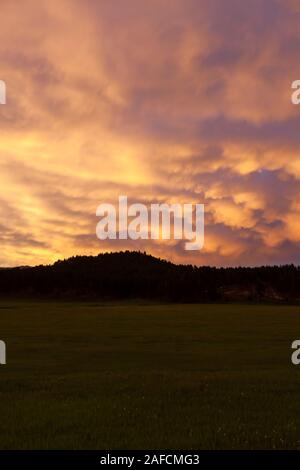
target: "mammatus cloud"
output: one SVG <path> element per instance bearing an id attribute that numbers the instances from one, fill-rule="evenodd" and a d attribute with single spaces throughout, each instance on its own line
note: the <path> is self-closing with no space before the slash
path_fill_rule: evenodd
<path id="1" fill-rule="evenodd" d="M 291 105 L 291 81 L 300 78 L 299 52 L 300 42 L 298 1 L 254 0 L 250 2 L 214 0 L 175 0 L 163 2 L 156 0 L 111 2 L 91 0 L 28 0 L 24 2 L 1 0 L 0 76 L 7 84 L 7 104 L 0 107 L 0 181 L 1 185 L 0 214 L 1 265 L 46 263 L 75 254 L 90 254 L 108 250 L 139 249 L 183 263 L 227 265 L 248 265 L 299 262 L 300 232 L 300 108 Z M 99 241 L 95 234 L 97 206 L 102 202 L 117 203 L 119 194 L 126 194 L 134 202 L 201 203 L 206 204 L 205 248 L 198 252 L 185 252 L 182 241 Z"/>

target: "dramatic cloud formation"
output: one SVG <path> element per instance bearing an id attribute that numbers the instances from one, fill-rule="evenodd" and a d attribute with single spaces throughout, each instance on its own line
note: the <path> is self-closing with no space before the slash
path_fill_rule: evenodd
<path id="1" fill-rule="evenodd" d="M 0 78 L 7 83 L 7 104 L 0 107 L 0 214 L 1 266 L 46 263 L 75 254 L 94 254 L 105 250 L 139 249 L 182 263 L 226 265 L 252 265 L 300 262 L 300 108 L 291 104 L 291 82 L 300 78 L 300 9 L 298 1 L 290 0 L 209 0 L 25 0 L 1 0 L 0 56 Z M 186 252 L 182 241 L 101 241 L 96 238 L 96 208 L 102 202 L 116 203 L 119 194 L 126 194 L 134 202 L 197 202 L 206 204 L 205 248 L 199 252 Z"/>

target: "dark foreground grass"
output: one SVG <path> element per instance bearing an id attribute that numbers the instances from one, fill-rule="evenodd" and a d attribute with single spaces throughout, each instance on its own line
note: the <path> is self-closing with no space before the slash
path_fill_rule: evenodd
<path id="1" fill-rule="evenodd" d="M 106 306 L 90 304 L 0 302 L 0 338 L 7 342 L 7 365 L 0 368 L 0 449 L 137 449 L 141 448 L 196 449 L 295 449 L 300 447 L 300 369 L 291 364 L 291 342 L 300 337 L 300 311 L 298 307 L 274 306 L 198 305 L 129 306 L 124 305 Z"/>

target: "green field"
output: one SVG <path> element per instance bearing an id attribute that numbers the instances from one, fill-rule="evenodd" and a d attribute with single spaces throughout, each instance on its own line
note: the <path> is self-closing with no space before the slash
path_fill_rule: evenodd
<path id="1" fill-rule="evenodd" d="M 300 338 L 300 312 L 299 307 L 235 305 L 112 305 L 69 303 L 8 302 L 2 301 L 0 305 L 0 338 L 7 344 L 7 365 L 0 366 L 0 449 L 259 449 L 300 449 L 300 366 L 293 366 L 290 361 L 292 340 Z"/>

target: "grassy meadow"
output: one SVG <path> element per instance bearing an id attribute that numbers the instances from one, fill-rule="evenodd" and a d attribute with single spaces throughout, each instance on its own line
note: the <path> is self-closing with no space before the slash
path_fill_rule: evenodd
<path id="1" fill-rule="evenodd" d="M 217 305 L 147 305 L 127 304 L 103 305 L 95 303 L 60 303 L 0 301 L 0 338 L 7 344 L 7 365 L 0 366 L 0 449 L 294 449 L 300 448 L 300 368 L 291 364 L 291 342 L 300 338 L 300 308 L 291 306 Z"/>

